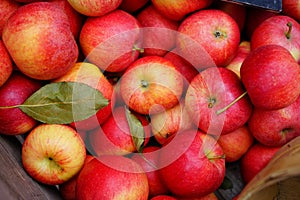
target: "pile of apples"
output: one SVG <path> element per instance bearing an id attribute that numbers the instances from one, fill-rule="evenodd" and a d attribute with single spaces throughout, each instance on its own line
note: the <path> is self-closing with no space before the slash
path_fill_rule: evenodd
<path id="1" fill-rule="evenodd" d="M 224 181 L 227 163 L 238 162 L 246 185 L 266 165 L 279 148 L 300 135 L 300 0 L 283 0 L 283 12 L 276 12 L 226 1 L 212 0 L 50 0 L 0 0 L 0 133 L 6 135 L 23 135 L 22 158 L 24 169 L 34 179 L 42 184 L 56 185 L 64 199 L 128 199 L 132 200 L 193 199 L 217 199 L 215 193 Z M 84 119 L 76 120 L 77 113 L 73 112 L 74 120 L 69 123 L 54 123 L 38 120 L 37 116 L 48 117 L 54 112 L 54 108 L 70 103 L 60 98 L 67 91 L 59 88 L 51 93 L 42 93 L 39 102 L 55 99 L 55 103 L 47 105 L 28 105 L 32 107 L 43 107 L 42 112 L 26 113 L 20 106 L 31 96 L 46 86 L 53 84 L 72 82 L 83 84 L 100 93 L 108 102 Z M 93 109 L 93 105 L 75 102 L 73 107 L 80 105 L 80 110 Z M 63 111 L 55 117 L 58 121 L 65 116 Z"/>

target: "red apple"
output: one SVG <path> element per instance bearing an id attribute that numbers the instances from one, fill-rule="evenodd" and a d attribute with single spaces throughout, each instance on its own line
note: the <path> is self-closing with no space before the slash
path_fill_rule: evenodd
<path id="1" fill-rule="evenodd" d="M 164 111 L 175 106 L 179 101 L 182 95 L 183 89 L 183 79 L 179 72 L 177 71 L 172 63 L 166 59 L 158 56 L 146 56 L 135 61 L 126 71 L 123 75 L 120 81 L 120 85 L 121 95 L 126 105 L 133 110 L 139 113 L 144 114 L 152 114 Z"/>
<path id="2" fill-rule="evenodd" d="M 251 49 L 252 51 L 261 46 L 273 44 L 279 45 L 285 47 L 293 56 L 296 61 L 300 64 L 300 26 L 298 22 L 292 18 L 287 16 L 282 15 L 278 15 L 269 18 L 263 21 L 255 30 L 252 35 L 251 40 Z"/>
<path id="3" fill-rule="evenodd" d="M 13 106 L 22 104 L 29 97 L 41 87 L 42 85 L 40 81 L 34 80 L 18 72 L 13 72 L 9 79 L 5 83 L 5 84 L 0 87 L 0 100 L 1 98 L 0 105 L 2 107 L 9 106 Z M 0 108 L 0 133 L 8 135 L 16 135 L 23 134 L 29 131 L 37 125 L 37 121 L 30 117 L 24 113 L 18 108 Z"/>
<path id="4" fill-rule="evenodd" d="M 147 146 L 143 149 L 142 154 L 134 154 L 131 158 L 139 164 L 140 164 L 146 174 L 148 179 L 149 189 L 149 197 L 153 197 L 159 195 L 168 194 L 169 192 L 168 188 L 164 184 L 161 179 L 158 171 L 156 167 L 159 166 L 157 162 L 158 162 L 158 156 L 159 154 L 154 152 L 160 149 L 160 147 L 156 146 Z"/>
<path id="5" fill-rule="evenodd" d="M 240 70 L 241 79 L 254 106 L 263 109 L 279 109 L 288 106 L 298 98 L 300 89 L 300 70 L 299 65 L 287 49 L 279 45 L 264 45 L 250 52 L 250 53 L 244 61 Z"/>
<path id="6" fill-rule="evenodd" d="M 89 16 L 95 17 L 98 16 L 102 16 L 118 8 L 119 5 L 121 4 L 122 0 L 109 0 L 111 1 L 103 0 L 67 0 L 72 7 L 78 12 L 84 15 Z"/>
<path id="7" fill-rule="evenodd" d="M 11 75 L 13 71 L 13 64 L 10 56 L 5 46 L 4 45 L 2 40 L 0 38 L 0 58 L 1 56 L 0 65 L 0 87 L 6 82 Z"/>
<path id="8" fill-rule="evenodd" d="M 279 147 L 282 146 L 294 138 L 300 135 L 300 95 L 295 102 L 288 106 L 277 110 L 265 110 L 257 108 L 254 108 L 253 113 L 248 122 L 249 127 L 254 137 L 261 143 L 267 146 Z"/>
<path id="9" fill-rule="evenodd" d="M 233 58 L 237 52 L 240 41 L 240 31 L 238 25 L 234 19 L 230 15 L 223 11 L 215 9 L 205 9 L 196 12 L 184 19 L 179 26 L 178 31 L 180 33 L 178 37 L 178 45 L 184 56 L 188 57 L 184 57 L 195 66 L 201 65 L 206 65 L 206 63 L 198 63 L 196 65 L 187 58 L 192 57 L 197 57 L 193 59 L 198 59 L 202 60 L 205 54 L 196 49 L 202 47 L 208 54 L 214 62 L 216 66 L 223 67 L 227 65 Z M 189 38 L 193 39 L 200 47 L 195 47 L 190 45 L 188 40 Z M 199 66 L 202 67 L 211 67 L 209 66 Z"/>
<path id="10" fill-rule="evenodd" d="M 150 3 L 150 0 L 122 0 L 122 2 L 119 7 L 119 9 L 121 9 L 127 12 L 132 13 L 136 12 L 143 8 L 149 1 Z"/>
<path id="11" fill-rule="evenodd" d="M 159 158 L 159 162 L 163 163 L 178 156 L 177 160 L 174 160 L 168 165 L 160 169 L 159 172 L 163 181 L 172 193 L 179 198 L 198 198 L 209 194 L 215 191 L 221 184 L 225 175 L 225 161 L 222 149 L 214 138 L 197 130 L 189 130 L 178 133 L 165 147 L 165 144 L 161 151 Z M 178 152 L 184 152 L 182 153 L 178 155 Z"/>
<path id="12" fill-rule="evenodd" d="M 99 199 L 103 200 L 120 199 L 148 200 L 149 189 L 147 177 L 141 166 L 134 161 L 132 159 L 120 156 L 101 156 L 96 159 L 94 159 L 85 165 L 81 171 L 78 177 L 76 189 L 76 199 L 80 200 L 89 199 Z"/>
<path id="13" fill-rule="evenodd" d="M 281 148 L 277 147 L 268 147 L 263 145 L 259 143 L 257 143 L 250 147 L 250 148 L 242 158 L 240 163 L 241 167 L 241 169 L 242 177 L 246 184 L 252 180 L 269 162 L 277 151 Z"/>
<path id="14" fill-rule="evenodd" d="M 167 17 L 173 20 L 181 20 L 186 16 L 191 13 L 196 11 L 202 9 L 209 7 L 213 1 L 214 0 L 179 0 L 175 1 L 171 0 L 151 0 L 152 4 L 154 5 L 157 10 Z"/>
<path id="15" fill-rule="evenodd" d="M 282 12 L 287 15 L 293 18 L 299 22 L 300 20 L 300 1 L 298 0 L 282 0 Z"/>
<path id="16" fill-rule="evenodd" d="M 218 200 L 218 198 L 213 192 L 209 194 L 198 198 L 180 198 L 177 200 Z"/>
<path id="17" fill-rule="evenodd" d="M 92 151 L 96 153 L 96 155 L 125 155 L 130 153 L 139 151 L 137 145 L 133 139 L 133 135 L 139 140 L 143 140 L 144 146 L 148 143 L 150 137 L 150 133 L 151 129 L 147 120 L 145 116 L 137 114 L 133 112 L 132 113 L 140 122 L 143 127 L 144 136 L 135 135 L 136 133 L 131 130 L 126 116 L 126 112 L 130 111 L 123 106 L 118 106 L 113 110 L 113 114 L 103 123 L 99 129 L 94 132 L 89 134 L 89 142 L 91 146 Z"/>
<path id="18" fill-rule="evenodd" d="M 171 49 L 175 46 L 176 42 L 177 31 L 179 23 L 176 21 L 171 20 L 167 18 L 156 10 L 153 5 L 149 5 L 137 14 L 136 18 L 140 23 L 143 28 L 143 45 L 144 51 L 142 55 L 145 56 L 152 55 L 163 56 Z"/>
<path id="19" fill-rule="evenodd" d="M 234 162 L 239 160 L 248 150 L 253 143 L 254 142 L 254 138 L 247 125 L 245 125 L 227 134 L 219 136 L 218 142 L 222 148 L 225 155 L 225 161 L 228 162 Z"/>
<path id="20" fill-rule="evenodd" d="M 113 92 L 113 87 L 106 78 L 97 66 L 93 64 L 85 62 L 77 62 L 73 67 L 62 76 L 57 79 L 54 79 L 53 82 L 77 82 L 84 83 L 100 91 L 104 97 L 109 101 L 108 105 L 102 108 L 94 115 L 84 120 L 78 121 L 71 123 L 72 127 L 73 127 L 79 130 L 91 130 L 97 128 L 111 115 L 113 106 L 113 102 L 111 101 Z M 76 118 L 76 115 L 73 116 Z"/>
<path id="21" fill-rule="evenodd" d="M 228 69 L 227 68 L 211 67 L 199 73 L 192 81 L 187 91 L 185 98 L 185 104 L 188 112 L 196 125 L 202 130 L 207 133 L 212 134 L 217 136 L 231 132 L 244 125 L 250 117 L 252 110 L 252 105 L 246 95 L 227 109 L 225 108 L 245 93 L 245 91 L 240 80 L 236 74 Z M 224 108 L 224 112 L 218 113 Z"/>
<path id="22" fill-rule="evenodd" d="M 85 145 L 80 136 L 74 129 L 66 125 L 48 124 L 41 124 L 33 129 L 25 139 L 22 148 L 22 163 L 27 173 L 34 179 L 42 183 L 52 185 L 61 184 L 69 180 L 80 171 L 84 163 L 86 156 L 86 152 Z"/>
<path id="23" fill-rule="evenodd" d="M 8 19 L 12 14 L 13 13 L 20 7 L 20 4 L 14 0 L 2 0 L 0 3 L 0 38 L 2 35 L 3 28 L 5 24 Z"/>
<path id="24" fill-rule="evenodd" d="M 176 198 L 168 195 L 158 195 L 153 197 L 149 200 L 178 200 Z"/>
<path id="25" fill-rule="evenodd" d="M 139 55 L 140 41 L 141 32 L 139 23 L 135 17 L 124 11 L 120 10 L 115 10 L 105 15 L 100 17 L 91 17 L 86 20 L 81 30 L 79 39 L 81 47 L 83 53 L 87 58 L 87 60 L 95 64 L 103 70 L 111 72 L 120 72 L 126 69 L 131 63 L 137 59 Z"/>
<path id="26" fill-rule="evenodd" d="M 8 20 L 3 30 L 2 39 L 8 51 L 16 65 L 23 73 L 32 78 L 43 80 L 48 80 L 57 78 L 67 72 L 75 63 L 78 57 L 78 49 L 77 44 L 71 31 L 69 21 L 67 16 L 62 9 L 51 3 L 47 2 L 36 2 L 21 6 L 14 12 Z"/>

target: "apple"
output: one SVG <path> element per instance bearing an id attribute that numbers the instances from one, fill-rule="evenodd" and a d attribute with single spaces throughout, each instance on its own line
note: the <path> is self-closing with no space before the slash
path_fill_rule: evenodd
<path id="1" fill-rule="evenodd" d="M 102 16 L 118 8 L 119 5 L 121 4 L 122 0 L 112 0 L 108 1 L 104 0 L 67 0 L 70 5 L 78 12 L 86 16 L 96 17 L 98 16 Z"/>
<path id="2" fill-rule="evenodd" d="M 176 198 L 168 195 L 158 195 L 153 197 L 149 200 L 178 200 Z"/>
<path id="3" fill-rule="evenodd" d="M 25 170 L 32 178 L 44 184 L 53 185 L 61 184 L 67 181 L 77 174 L 81 169 L 84 163 L 86 156 L 86 152 L 85 145 L 80 136 L 74 129 L 66 125 L 50 124 L 40 124 L 32 130 L 27 137 L 26 137 L 22 147 L 22 163 Z"/>
<path id="4" fill-rule="evenodd" d="M 170 19 L 179 21 L 181 20 L 189 14 L 201 9 L 204 9 L 208 7 L 212 4 L 213 0 L 178 0 L 175 2 L 172 0 L 151 0 L 152 3 L 157 10 Z"/>
<path id="5" fill-rule="evenodd" d="M 79 130 L 85 130 L 85 131 L 94 129 L 99 127 L 111 114 L 114 106 L 112 100 L 113 91 L 113 87 L 103 74 L 99 68 L 95 65 L 90 63 L 84 62 L 77 62 L 72 68 L 59 78 L 52 80 L 52 82 L 77 82 L 84 83 L 100 91 L 104 97 L 109 101 L 108 105 L 102 108 L 94 115 L 84 120 L 72 122 L 71 126 Z M 76 115 L 74 115 L 75 119 L 76 121 Z"/>
<path id="6" fill-rule="evenodd" d="M 115 10 L 105 15 L 98 17 L 89 17 L 83 25 L 79 38 L 81 49 L 84 55 L 88 61 L 95 64 L 104 71 L 115 72 L 120 72 L 124 70 L 134 61 L 138 58 L 141 44 L 141 35 L 140 24 L 134 16 L 122 10 Z"/>
<path id="7" fill-rule="evenodd" d="M 141 54 L 144 56 L 155 55 L 159 56 L 163 56 L 171 49 L 175 46 L 176 42 L 177 31 L 179 23 L 177 21 L 171 20 L 167 18 L 156 10 L 153 5 L 149 5 L 138 13 L 136 17 L 139 22 L 143 28 L 143 44 L 144 52 Z"/>
<path id="8" fill-rule="evenodd" d="M 5 24 L 8 19 L 20 6 L 20 4 L 14 0 L 2 0 L 0 3 L 0 37 L 2 36 L 3 28 Z"/>
<path id="9" fill-rule="evenodd" d="M 217 136 L 231 132 L 244 125 L 250 117 L 252 110 L 252 105 L 248 97 L 245 96 L 236 102 L 235 100 L 244 95 L 245 91 L 240 80 L 236 74 L 227 68 L 215 67 L 210 67 L 200 72 L 192 81 L 186 93 L 185 100 L 186 108 L 194 123 L 204 132 Z M 226 109 L 233 101 L 234 103 L 230 108 Z M 223 112 L 219 111 L 223 110 Z"/>
<path id="10" fill-rule="evenodd" d="M 150 2 L 150 0 L 122 0 L 122 2 L 119 7 L 119 9 L 121 9 L 127 12 L 132 13 L 137 12 Z"/>
<path id="11" fill-rule="evenodd" d="M 23 103 L 35 92 L 42 86 L 41 82 L 30 78 L 19 72 L 14 71 L 7 81 L 0 88 L 0 100 L 1 98 L 0 105 L 1 109 L 0 110 L 0 133 L 7 135 L 18 135 L 23 134 L 29 131 L 37 125 L 37 121 L 27 115 L 18 108 L 4 108 L 7 106 L 12 106 L 19 105 Z"/>
<path id="12" fill-rule="evenodd" d="M 143 149 L 142 154 L 135 154 L 130 158 L 132 159 L 136 162 L 141 165 L 146 174 L 148 179 L 149 189 L 149 197 L 153 197 L 159 195 L 164 195 L 169 194 L 169 190 L 168 189 L 164 184 L 161 179 L 158 171 L 156 167 L 160 166 L 159 165 L 158 163 L 158 153 L 155 153 L 155 151 L 158 152 L 158 150 L 162 147 L 154 146 L 147 146 Z"/>
<path id="13" fill-rule="evenodd" d="M 162 167 L 159 171 L 162 180 L 176 198 L 198 198 L 209 194 L 215 191 L 222 183 L 225 175 L 225 161 L 223 152 L 221 147 L 213 137 L 202 132 L 196 129 L 194 130 L 190 129 L 176 134 L 176 135 L 170 142 L 163 146 L 160 152 L 159 161 L 160 163 L 169 162 L 170 158 L 178 157 L 177 159 L 172 161 L 169 165 Z M 178 154 L 178 152 L 184 152 L 182 153 Z"/>
<path id="14" fill-rule="evenodd" d="M 282 11 L 284 14 L 289 16 L 293 18 L 299 22 L 300 20 L 300 1 L 298 0 L 282 0 Z"/>
<path id="15" fill-rule="evenodd" d="M 179 102 L 182 95 L 183 89 L 183 79 L 181 74 L 177 71 L 172 63 L 168 60 L 162 57 L 156 56 L 146 56 L 135 61 L 125 72 L 121 78 L 120 87 L 121 95 L 126 105 L 133 110 L 141 114 L 151 114 L 158 113 L 171 108 L 175 106 Z"/>
<path id="16" fill-rule="evenodd" d="M 263 109 L 279 109 L 287 106 L 294 102 L 298 98 L 300 89 L 299 80 L 300 82 L 300 69 L 298 63 L 287 49 L 279 45 L 265 45 L 251 51 L 243 63 L 240 70 L 241 80 L 247 91 L 251 101 L 254 106 Z"/>
<path id="17" fill-rule="evenodd" d="M 240 41 L 240 31 L 237 23 L 230 15 L 225 12 L 221 10 L 215 9 L 205 9 L 196 12 L 190 15 L 183 20 L 179 26 L 178 30 L 179 34 L 177 43 L 179 48 L 182 52 L 185 58 L 195 66 L 202 65 L 208 65 L 205 63 L 201 63 L 196 65 L 187 58 L 191 57 L 195 57 L 202 61 L 205 54 L 196 49 L 197 47 L 191 46 L 187 40 L 191 38 L 191 39 L 195 40 L 196 44 L 204 49 L 208 54 L 214 62 L 216 66 L 223 67 L 227 65 L 233 58 L 237 52 Z M 211 67 L 209 66 L 200 66 L 203 67 Z"/>
<path id="18" fill-rule="evenodd" d="M 259 143 L 255 143 L 255 144 L 251 146 L 244 156 L 242 157 L 240 162 L 241 170 L 241 174 L 243 179 L 246 184 L 250 182 L 269 162 L 277 151 L 281 148 L 279 147 L 268 147 Z"/>
<path id="19" fill-rule="evenodd" d="M 219 139 L 218 140 L 219 145 L 221 146 L 225 155 L 225 161 L 228 162 L 234 162 L 239 160 L 248 150 L 252 145 L 254 141 L 254 138 L 247 125 L 245 125 L 229 133 L 224 135 L 220 135 Z"/>
<path id="20" fill-rule="evenodd" d="M 232 58 L 231 62 L 225 67 L 231 70 L 237 74 L 240 79 L 240 69 L 243 62 L 250 52 L 251 50 L 251 45 L 249 41 L 245 40 L 240 43 L 237 53 L 233 59 Z"/>
<path id="21" fill-rule="evenodd" d="M 48 2 L 36 2 L 21 6 L 11 15 L 3 29 L 2 38 L 5 45 L 8 51 L 19 70 L 31 78 L 42 80 L 48 80 L 57 78 L 67 72 L 75 63 L 78 57 L 78 47 L 70 28 L 68 17 L 60 7 Z"/>
<path id="22" fill-rule="evenodd" d="M 292 18 L 288 16 L 280 15 L 276 15 L 265 20 L 256 28 L 252 35 L 251 40 L 251 49 L 252 51 L 261 46 L 270 44 L 274 44 L 282 46 L 286 48 L 293 56 L 296 61 L 300 64 L 300 26 L 298 22 Z"/>
<path id="23" fill-rule="evenodd" d="M 183 99 L 182 101 L 172 108 L 169 109 L 164 112 L 159 113 L 151 115 L 150 116 L 152 133 L 157 142 L 162 145 L 167 141 L 169 137 L 176 133 L 180 131 L 189 129 L 195 127 L 195 126 L 186 108 L 185 107 Z"/>
<path id="24" fill-rule="evenodd" d="M 256 108 L 254 108 L 253 113 L 248 122 L 249 127 L 252 133 L 256 140 L 263 144 L 267 146 L 278 147 L 282 146 L 296 137 L 300 135 L 300 117 L 299 113 L 300 105 L 300 96 L 298 96 L 297 100 L 289 106 L 280 109 L 274 110 L 267 110 Z"/>
<path id="25" fill-rule="evenodd" d="M 2 40 L 0 38 L 0 58 L 1 56 L 0 65 L 0 87 L 6 82 L 11 75 L 13 71 L 13 64 L 10 56 Z"/>
<path id="26" fill-rule="evenodd" d="M 209 194 L 198 198 L 180 198 L 177 200 L 218 200 L 218 198 L 213 192 Z"/>
<path id="27" fill-rule="evenodd" d="M 147 177 L 141 166 L 131 159 L 126 157 L 113 155 L 107 155 L 98 157 L 92 160 L 84 166 L 79 175 L 77 180 L 76 193 L 76 199 L 80 200 L 89 199 L 100 199 L 104 200 L 119 199 L 124 199 L 147 200 L 149 193 L 149 189 Z"/>
<path id="28" fill-rule="evenodd" d="M 103 155 L 126 155 L 140 150 L 136 145 L 133 139 L 133 135 L 139 140 L 143 140 L 144 146 L 148 143 L 150 137 L 150 133 L 151 129 L 148 121 L 145 116 L 132 112 L 128 110 L 123 106 L 119 106 L 114 109 L 112 114 L 101 126 L 101 127 L 92 133 L 88 134 L 88 141 L 91 146 L 92 151 L 98 156 Z M 136 133 L 131 130 L 126 115 L 128 111 L 136 117 L 140 122 L 143 127 L 144 134 L 143 136 L 135 135 Z"/>

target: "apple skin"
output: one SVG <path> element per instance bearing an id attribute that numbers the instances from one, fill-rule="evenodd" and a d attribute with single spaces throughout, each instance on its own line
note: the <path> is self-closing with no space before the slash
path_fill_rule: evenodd
<path id="1" fill-rule="evenodd" d="M 109 101 L 108 105 L 102 108 L 94 115 L 84 120 L 73 122 L 72 121 L 71 126 L 79 130 L 86 130 L 84 131 L 92 130 L 99 127 L 103 123 L 108 119 L 112 112 L 114 104 L 111 100 L 112 100 L 113 91 L 113 87 L 103 74 L 99 68 L 95 65 L 90 63 L 84 62 L 77 62 L 72 68 L 63 75 L 57 79 L 52 80 L 52 82 L 77 82 L 84 83 L 100 91 L 105 98 Z"/>
<path id="2" fill-rule="evenodd" d="M 165 195 L 158 195 L 153 197 L 149 200 L 177 200 L 177 198 L 171 196 Z"/>
<path id="3" fill-rule="evenodd" d="M 126 111 L 124 106 L 119 106 L 113 109 L 113 113 L 101 126 L 101 127 L 94 132 L 89 134 L 89 142 L 93 151 L 97 156 L 104 155 L 126 155 L 133 152 L 138 152 L 134 142 L 132 138 L 132 134 L 129 127 L 126 116 Z M 138 113 L 130 112 L 135 115 L 142 125 L 144 130 L 144 147 L 148 142 L 150 137 L 151 131 L 151 127 L 150 129 L 149 123 L 145 116 L 137 114 Z"/>
<path id="4" fill-rule="evenodd" d="M 41 82 L 30 78 L 18 72 L 14 71 L 7 81 L 0 88 L 0 100 L 1 98 L 0 106 L 11 106 L 18 105 L 22 104 L 22 103 L 42 86 Z M 18 108 L 8 108 L 6 109 L 0 109 L 0 133 L 7 135 L 18 135 L 23 134 L 29 131 L 37 125 L 37 121 L 27 115 Z"/>
<path id="5" fill-rule="evenodd" d="M 194 130 L 190 129 L 176 134 L 176 140 L 174 136 L 171 142 L 164 146 L 160 152 L 159 161 L 161 163 L 165 162 L 171 158 L 179 157 L 177 159 L 172 161 L 169 165 L 162 167 L 159 171 L 162 180 L 169 189 L 173 195 L 179 198 L 198 198 L 209 194 L 215 191 L 221 184 L 225 175 L 225 161 L 222 149 L 214 138 L 198 130 Z M 184 153 L 174 156 L 174 154 L 178 154 L 179 151 Z M 192 139 L 188 137 L 193 137 Z M 169 146 L 169 148 L 165 147 Z"/>
<path id="6" fill-rule="evenodd" d="M 167 18 L 156 10 L 153 5 L 149 5 L 138 13 L 136 17 L 139 22 L 143 28 L 143 46 L 144 52 L 141 54 L 144 56 L 148 56 L 152 55 L 163 56 L 171 49 L 175 46 L 176 42 L 177 31 L 179 22 L 172 20 Z"/>
<path id="7" fill-rule="evenodd" d="M 287 49 L 279 45 L 265 45 L 251 51 L 243 63 L 240 70 L 241 80 L 247 91 L 251 101 L 254 106 L 263 109 L 279 109 L 287 106 L 294 102 L 298 98 L 300 89 L 299 80 L 300 82 L 300 70 L 299 65 Z"/>
<path id="8" fill-rule="evenodd" d="M 209 194 L 198 198 L 180 198 L 177 200 L 218 200 L 218 198 L 213 192 Z"/>
<path id="9" fill-rule="evenodd" d="M 120 86 L 121 95 L 126 105 L 133 110 L 141 114 L 153 114 L 158 113 L 173 107 L 180 101 L 183 91 L 183 79 L 181 74 L 177 71 L 172 63 L 168 60 L 162 57 L 156 56 L 145 56 L 147 57 L 140 58 L 136 61 L 126 70 L 121 79 Z"/>
<path id="10" fill-rule="evenodd" d="M 142 155 L 138 154 L 134 154 L 131 158 L 132 159 L 136 162 L 141 165 L 146 174 L 148 179 L 149 189 L 149 197 L 153 197 L 158 195 L 169 194 L 169 190 L 168 189 L 164 184 L 161 179 L 158 170 L 153 166 L 158 166 L 158 153 L 152 153 L 156 151 L 157 151 L 162 147 L 156 146 L 147 146 L 142 150 Z M 150 162 L 151 164 L 148 163 Z"/>
<path id="11" fill-rule="evenodd" d="M 289 16 L 293 18 L 299 22 L 300 20 L 300 1 L 298 0 L 282 0 L 282 11 L 284 14 Z"/>
<path id="12" fill-rule="evenodd" d="M 240 163 L 241 169 L 241 174 L 243 179 L 246 184 L 250 182 L 269 162 L 277 151 L 281 148 L 279 147 L 269 147 L 265 146 L 260 143 L 254 143 L 249 149 L 246 153 L 241 159 Z"/>
<path id="13" fill-rule="evenodd" d="M 186 58 L 197 56 L 199 56 L 199 51 L 197 54 L 187 55 L 190 54 L 189 48 L 192 48 L 187 44 L 186 37 L 190 37 L 192 39 L 205 50 L 212 59 L 217 67 L 223 67 L 227 65 L 233 58 L 237 52 L 240 41 L 240 31 L 238 25 L 234 19 L 230 15 L 223 11 L 216 9 L 205 9 L 196 12 L 190 15 L 183 20 L 179 26 L 178 31 L 180 34 L 178 38 L 178 47 L 183 53 Z M 194 65 L 195 64 L 188 59 L 187 60 Z M 189 51 L 186 54 L 185 51 Z M 181 36 L 182 33 L 184 37 Z"/>
<path id="14" fill-rule="evenodd" d="M 15 11 L 8 20 L 3 30 L 2 37 L 4 43 L 8 51 L 19 70 L 28 76 L 35 79 L 42 80 L 48 80 L 57 78 L 67 72 L 75 63 L 78 57 L 78 47 L 70 28 L 69 19 L 62 9 L 51 3 L 47 2 L 36 2 L 28 4 L 22 6 Z"/>
<path id="15" fill-rule="evenodd" d="M 156 9 L 168 18 L 179 21 L 189 14 L 198 10 L 203 9 L 208 7 L 212 4 L 213 0 L 177 0 L 176 2 L 172 0 L 151 0 L 152 3 Z"/>
<path id="16" fill-rule="evenodd" d="M 300 135 L 300 97 L 298 97 L 296 101 L 290 105 L 286 107 L 276 110 L 265 110 L 257 108 L 254 108 L 253 113 L 248 122 L 249 127 L 252 133 L 256 140 L 263 144 L 267 146 L 276 147 L 280 147 L 290 141 L 294 138 Z"/>
<path id="17" fill-rule="evenodd" d="M 74 129 L 67 125 L 49 124 L 40 124 L 32 130 L 27 137 L 26 137 L 22 147 L 22 163 L 25 170 L 31 177 L 41 183 L 52 185 L 56 185 L 61 184 L 69 180 L 79 172 L 84 164 L 86 157 L 86 152 L 85 145 L 80 136 Z"/>
<path id="18" fill-rule="evenodd" d="M 2 0 L 0 3 L 0 37 L 2 36 L 3 28 L 5 24 L 8 19 L 12 14 L 13 13 L 20 7 L 20 4 L 14 0 Z"/>
<path id="19" fill-rule="evenodd" d="M 89 199 L 100 199 L 104 200 L 119 199 L 126 199 L 147 200 L 149 193 L 149 189 L 147 177 L 141 166 L 131 159 L 126 157 L 121 156 L 109 155 L 98 157 L 87 163 L 81 171 L 78 177 L 76 189 L 76 199 L 80 200 Z M 120 170 L 118 170 L 112 167 L 117 165 Z"/>
<path id="20" fill-rule="evenodd" d="M 122 2 L 119 7 L 119 9 L 121 9 L 127 12 L 132 13 L 137 12 L 150 2 L 150 0 L 122 0 Z"/>
<path id="21" fill-rule="evenodd" d="M 6 82 L 11 75 L 13 71 L 13 64 L 10 56 L 2 40 L 0 38 L 0 58 L 1 56 L 0 65 L 0 87 Z"/>
<path id="22" fill-rule="evenodd" d="M 121 4 L 122 0 L 108 0 L 110 1 L 104 0 L 67 0 L 72 7 L 78 12 L 86 16 L 94 17 L 101 16 L 102 16 L 118 8 L 119 5 Z"/>
<path id="23" fill-rule="evenodd" d="M 225 161 L 228 162 L 234 162 L 239 160 L 248 150 L 252 145 L 254 141 L 254 138 L 248 126 L 246 125 L 245 125 L 229 133 L 224 135 L 220 135 L 219 139 L 218 140 L 219 145 L 221 146 L 225 155 Z"/>
<path id="24" fill-rule="evenodd" d="M 86 20 L 81 30 L 79 40 L 82 52 L 88 61 L 95 64 L 104 71 L 113 72 L 120 72 L 124 70 L 134 61 L 139 57 L 139 50 L 141 42 L 141 35 L 140 24 L 134 16 L 122 10 L 115 10 L 105 15 L 98 17 L 91 17 Z"/>
<path id="25" fill-rule="evenodd" d="M 186 108 L 194 123 L 204 132 L 217 136 L 231 132 L 244 125 L 250 117 L 252 110 L 252 105 L 248 97 L 245 96 L 234 104 L 224 112 L 220 114 L 216 114 L 219 110 L 224 108 L 245 92 L 245 91 L 240 80 L 236 74 L 227 68 L 211 67 L 199 73 L 192 81 L 186 93 L 185 100 Z"/>
<path id="26" fill-rule="evenodd" d="M 273 44 L 279 45 L 285 47 L 293 56 L 296 61 L 300 64 L 300 26 L 299 22 L 288 16 L 280 15 L 276 15 L 265 20 L 256 28 L 252 35 L 251 40 L 251 49 L 252 51 L 261 46 Z M 289 29 L 287 23 L 291 23 L 292 25 L 290 36 L 288 39 L 287 33 Z"/>

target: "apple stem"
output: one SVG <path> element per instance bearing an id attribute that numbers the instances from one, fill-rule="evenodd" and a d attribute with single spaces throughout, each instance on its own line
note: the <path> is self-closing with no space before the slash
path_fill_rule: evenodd
<path id="1" fill-rule="evenodd" d="M 238 101 L 244 97 L 247 93 L 247 91 L 246 91 L 238 97 L 225 107 L 217 111 L 216 114 L 218 115 L 224 112 L 232 106 Z"/>
<path id="2" fill-rule="evenodd" d="M 144 48 L 137 47 L 135 44 L 132 49 L 132 51 L 139 51 L 139 53 L 144 53 Z"/>
<path id="3" fill-rule="evenodd" d="M 8 109 L 17 108 L 23 105 L 14 105 L 12 106 L 0 106 L 0 109 Z"/>
<path id="4" fill-rule="evenodd" d="M 292 22 L 288 22 L 287 24 L 288 28 L 289 28 L 287 33 L 286 34 L 287 39 L 290 39 L 291 35 L 292 27 L 292 25 L 293 27 Z"/>

